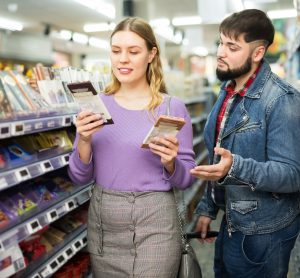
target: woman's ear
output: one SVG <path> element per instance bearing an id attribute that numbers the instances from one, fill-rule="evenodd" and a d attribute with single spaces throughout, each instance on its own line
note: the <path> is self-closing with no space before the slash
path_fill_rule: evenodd
<path id="1" fill-rule="evenodd" d="M 258 46 L 257 46 L 254 51 L 253 54 L 253 60 L 256 62 L 258 62 L 262 60 L 266 52 L 266 47 L 262 45 Z"/>
<path id="2" fill-rule="evenodd" d="M 151 63 L 153 59 L 157 53 L 157 48 L 155 47 L 154 46 L 150 52 L 149 56 L 148 63 Z"/>

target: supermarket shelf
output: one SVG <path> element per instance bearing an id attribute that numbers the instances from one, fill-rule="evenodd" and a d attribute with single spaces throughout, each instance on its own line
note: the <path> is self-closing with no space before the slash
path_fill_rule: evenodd
<path id="1" fill-rule="evenodd" d="M 185 99 L 183 100 L 185 104 L 185 105 L 189 105 L 195 103 L 203 102 L 207 101 L 207 97 L 204 95 L 200 95 L 202 96 L 199 96 L 191 98 Z"/>
<path id="2" fill-rule="evenodd" d="M 195 160 L 197 166 L 198 165 L 208 156 L 208 151 L 207 150 L 203 151 Z"/>
<path id="3" fill-rule="evenodd" d="M 204 186 L 204 184 L 205 184 L 203 180 L 197 179 L 193 185 L 184 191 L 184 201 L 185 205 L 189 204 L 195 196 L 198 191 L 199 191 L 200 187 Z"/>
<path id="4" fill-rule="evenodd" d="M 0 122 L 0 139 L 30 134 L 59 128 L 70 126 L 75 121 L 76 114 L 72 113 L 73 114 L 59 115 L 47 117 L 38 117 L 34 119 L 29 119 L 19 120 L 7 122 Z"/>
<path id="5" fill-rule="evenodd" d="M 196 124 L 202 122 L 202 121 L 207 119 L 207 114 L 206 113 L 198 117 L 193 117 L 191 120 L 192 124 Z"/>
<path id="6" fill-rule="evenodd" d="M 203 141 L 203 136 L 202 135 L 195 137 L 193 140 L 193 146 L 195 146 Z"/>
<path id="7" fill-rule="evenodd" d="M 42 175 L 46 173 L 63 167 L 69 163 L 69 157 L 71 152 L 70 151 L 54 156 L 52 152 L 52 157 L 46 156 L 42 159 L 33 163 L 16 168 L 8 170 L 8 171 L 1 172 L 0 181 L 0 191 L 7 188 L 11 187 L 20 183 Z"/>
<path id="8" fill-rule="evenodd" d="M 54 221 L 60 218 L 68 213 L 73 210 L 80 205 L 89 200 L 90 196 L 90 191 L 92 187 L 92 184 L 90 184 L 85 187 L 63 199 L 42 211 L 39 211 L 36 215 L 32 216 L 28 219 L 22 219 L 21 223 L 16 224 L 15 226 L 11 227 L 4 232 L 0 236 L 0 253 L 8 249 L 12 246 L 17 244 L 21 241 L 45 227 Z"/>
<path id="9" fill-rule="evenodd" d="M 87 245 L 87 236 L 86 225 L 82 225 L 82 226 L 72 233 L 67 236 L 64 241 L 59 244 L 48 253 L 41 257 L 39 260 L 23 271 L 17 274 L 17 277 L 43 278 L 49 277 L 52 275 L 69 260 L 77 253 Z"/>

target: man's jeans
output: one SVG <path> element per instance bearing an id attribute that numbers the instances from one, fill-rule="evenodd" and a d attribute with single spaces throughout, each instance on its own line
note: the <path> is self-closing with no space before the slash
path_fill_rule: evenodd
<path id="1" fill-rule="evenodd" d="M 244 235 L 239 231 L 232 233 L 232 237 L 229 237 L 225 217 L 223 219 L 221 225 L 220 232 L 215 244 L 215 254 L 214 269 L 216 278 L 282 278 L 287 277 L 290 255 L 300 230 L 300 214 L 289 226 L 275 232 L 267 234 Z"/>

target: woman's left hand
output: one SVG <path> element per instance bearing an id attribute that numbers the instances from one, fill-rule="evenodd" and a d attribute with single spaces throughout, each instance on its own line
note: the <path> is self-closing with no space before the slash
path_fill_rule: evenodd
<path id="1" fill-rule="evenodd" d="M 175 164 L 174 162 L 178 152 L 179 147 L 179 143 L 177 138 L 174 136 L 167 136 L 163 137 L 157 137 L 153 138 L 153 139 L 149 145 L 151 151 L 161 157 L 161 161 L 166 170 L 168 171 L 170 175 L 174 172 L 175 168 Z"/>

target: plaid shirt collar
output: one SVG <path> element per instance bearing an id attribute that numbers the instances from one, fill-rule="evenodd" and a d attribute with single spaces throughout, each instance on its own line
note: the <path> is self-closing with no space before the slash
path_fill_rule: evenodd
<path id="1" fill-rule="evenodd" d="M 238 94 L 242 97 L 243 97 L 250 86 L 253 82 L 256 77 L 259 70 L 260 70 L 261 66 L 262 63 L 261 62 L 255 71 L 250 77 L 244 85 L 239 91 L 235 91 L 234 89 L 236 84 L 234 80 L 231 80 L 226 83 L 225 90 L 230 96 L 237 94 Z"/>

